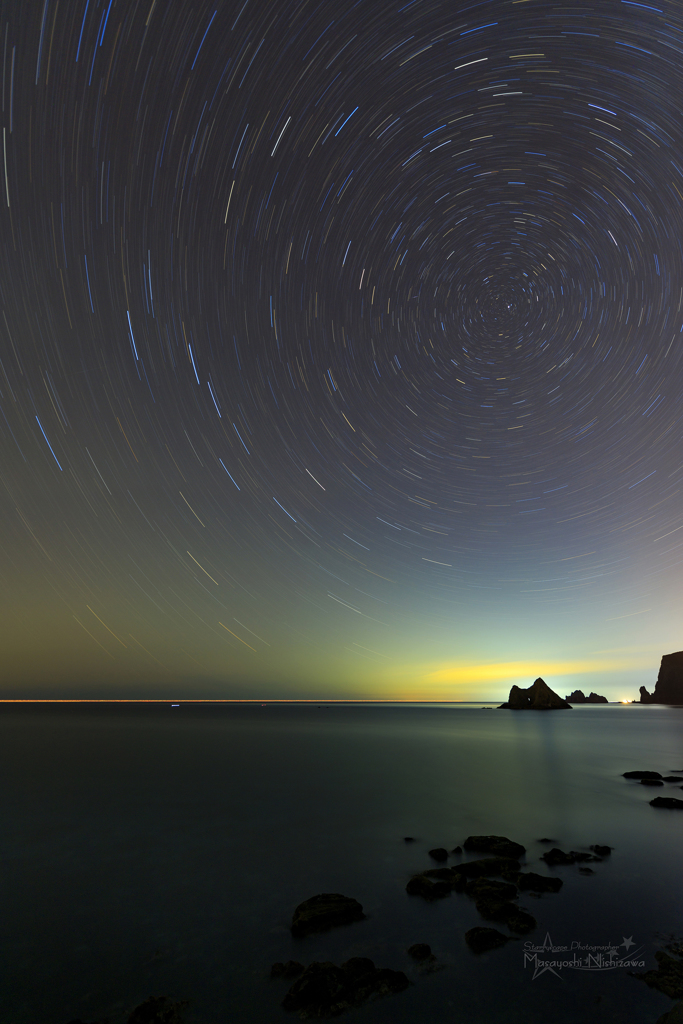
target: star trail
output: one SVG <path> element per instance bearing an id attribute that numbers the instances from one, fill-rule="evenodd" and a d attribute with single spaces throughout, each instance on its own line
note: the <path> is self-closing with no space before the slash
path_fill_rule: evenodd
<path id="1" fill-rule="evenodd" d="M 470 4 L 373 0 L 246 0 L 164 4 L 154 0 L 18 0 L 2 6 L 2 163 L 0 189 L 0 401 L 4 695 L 341 696 L 464 699 L 543 673 L 556 687 L 593 684 L 614 698 L 637 695 L 630 681 L 681 645 L 683 306 L 683 126 L 680 109 L 683 14 L 674 0 L 567 5 L 539 0 L 491 0 Z"/>

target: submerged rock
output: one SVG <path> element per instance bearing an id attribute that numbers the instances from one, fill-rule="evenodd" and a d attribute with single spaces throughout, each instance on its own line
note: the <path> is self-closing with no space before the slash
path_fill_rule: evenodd
<path id="1" fill-rule="evenodd" d="M 663 786 L 664 784 L 663 780 L 659 779 L 648 778 L 644 778 L 638 781 L 641 785 L 658 787 L 656 786 Z"/>
<path id="2" fill-rule="evenodd" d="M 657 970 L 651 970 L 641 974 L 635 974 L 636 977 L 644 981 L 649 986 L 657 989 L 673 999 L 683 997 L 683 960 L 673 957 L 664 951 L 660 950 L 654 954 L 658 964 Z"/>
<path id="3" fill-rule="evenodd" d="M 335 893 L 324 893 L 315 896 L 303 902 L 295 909 L 291 927 L 292 934 L 297 937 L 313 932 L 319 931 L 361 920 L 365 917 L 361 904 L 354 899 Z"/>
<path id="4" fill-rule="evenodd" d="M 484 836 L 469 836 L 464 843 L 464 849 L 469 852 L 487 853 L 497 856 L 518 859 L 526 853 L 525 847 L 510 840 L 506 837 L 490 835 Z"/>
<path id="5" fill-rule="evenodd" d="M 516 884 L 519 889 L 536 893 L 550 892 L 554 893 L 559 891 L 563 884 L 563 880 L 555 877 L 540 875 L 533 872 L 519 874 L 516 879 Z"/>
<path id="6" fill-rule="evenodd" d="M 649 802 L 651 806 L 659 808 L 676 809 L 683 809 L 683 800 L 670 797 L 657 797 Z"/>
<path id="7" fill-rule="evenodd" d="M 173 1002 L 164 996 L 159 997 L 150 997 L 132 1011 L 128 1018 L 128 1024 L 183 1024 L 182 1012 L 189 1004 L 185 1002 Z"/>
<path id="8" fill-rule="evenodd" d="M 406 892 L 410 895 L 417 895 L 429 901 L 433 901 L 439 899 L 449 896 L 453 887 L 449 881 L 439 880 L 433 883 L 426 873 L 413 875 L 406 886 Z M 450 869 L 441 869 L 447 871 Z"/>
<path id="9" fill-rule="evenodd" d="M 655 771 L 647 771 L 637 770 L 623 773 L 622 777 L 629 779 L 635 779 L 639 780 L 646 779 L 661 779 L 662 777 L 660 773 Z"/>
<path id="10" fill-rule="evenodd" d="M 673 775 L 663 776 L 663 781 L 668 783 L 683 782 L 683 776 Z"/>
<path id="11" fill-rule="evenodd" d="M 491 876 L 500 876 L 506 878 L 517 874 L 521 868 L 517 858 L 500 856 L 480 859 L 459 864 L 447 870 L 453 873 L 458 873 L 464 878 Z"/>
<path id="12" fill-rule="evenodd" d="M 407 952 L 412 958 L 418 962 L 423 962 L 428 960 L 433 956 L 430 945 L 423 943 L 417 943 L 408 948 Z"/>
<path id="13" fill-rule="evenodd" d="M 644 686 L 640 686 L 640 702 L 644 704 L 658 704 L 683 705 L 683 650 L 662 656 L 658 677 L 652 695 Z"/>
<path id="14" fill-rule="evenodd" d="M 554 848 L 542 855 L 541 859 L 545 861 L 550 866 L 565 864 L 573 864 L 577 862 L 594 861 L 601 859 L 590 853 L 579 851 L 569 851 L 567 854 L 558 848 Z"/>
<path id="15" fill-rule="evenodd" d="M 590 850 L 599 857 L 602 858 L 610 856 L 611 852 L 613 848 L 606 845 L 594 844 L 589 846 Z"/>
<path id="16" fill-rule="evenodd" d="M 500 947 L 511 939 L 507 936 L 495 929 L 478 926 L 468 930 L 465 934 L 465 940 L 470 948 L 476 953 L 482 953 Z"/>
<path id="17" fill-rule="evenodd" d="M 428 855 L 433 859 L 439 862 L 447 861 L 448 855 L 448 851 L 444 848 L 435 848 L 429 851 L 428 850 Z"/>
<path id="18" fill-rule="evenodd" d="M 409 986 L 408 978 L 403 972 L 377 968 L 371 959 L 355 956 L 339 967 L 330 962 L 315 962 L 309 965 L 287 993 L 282 1003 L 284 1010 L 299 1011 L 300 1017 L 325 1017 L 338 1014 L 361 1004 L 371 997 L 379 997 L 401 992 Z"/>
<path id="19" fill-rule="evenodd" d="M 571 704 L 564 700 L 547 685 L 543 679 L 539 677 L 529 688 L 523 689 L 515 685 L 511 688 L 508 701 L 498 707 L 516 710 L 540 710 L 571 709 Z"/>
<path id="20" fill-rule="evenodd" d="M 525 933 L 534 929 L 538 925 L 534 917 L 511 901 L 502 901 L 491 898 L 483 898 L 476 901 L 476 907 L 481 916 L 488 920 L 498 921 L 506 924 L 511 931 Z"/>
<path id="21" fill-rule="evenodd" d="M 271 966 L 270 976 L 274 978 L 282 978 L 287 979 L 296 977 L 302 973 L 305 969 L 304 964 L 290 960 L 285 963 L 277 962 Z"/>

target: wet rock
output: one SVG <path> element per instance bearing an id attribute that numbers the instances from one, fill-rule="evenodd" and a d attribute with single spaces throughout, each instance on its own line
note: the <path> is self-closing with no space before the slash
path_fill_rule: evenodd
<path id="1" fill-rule="evenodd" d="M 683 998 L 683 960 L 670 956 L 667 952 L 660 950 L 655 953 L 655 958 L 658 963 L 658 968 L 634 976 L 644 981 L 649 986 L 655 988 L 671 998 Z"/>
<path id="2" fill-rule="evenodd" d="M 405 973 L 388 969 L 377 968 L 369 958 L 354 957 L 339 967 L 330 962 L 315 962 L 309 965 L 287 993 L 282 1003 L 284 1010 L 298 1011 L 301 1018 L 319 1018 L 336 1015 L 361 1004 L 371 997 L 379 997 L 397 993 L 406 989 L 409 983 Z"/>
<path id="3" fill-rule="evenodd" d="M 459 846 L 457 846 L 451 850 L 451 854 L 458 855 L 462 854 L 462 847 L 458 845 Z M 683 781 L 683 777 L 682 777 L 680 781 Z"/>
<path id="4" fill-rule="evenodd" d="M 596 856 L 602 858 L 610 856 L 612 849 L 610 846 L 597 844 L 594 844 L 588 847 Z"/>
<path id="5" fill-rule="evenodd" d="M 683 776 L 673 775 L 663 776 L 663 781 L 668 783 L 683 782 Z"/>
<path id="6" fill-rule="evenodd" d="M 517 887 L 511 883 L 494 880 L 487 878 L 476 878 L 469 881 L 465 888 L 465 893 L 476 901 L 483 900 L 498 902 L 507 902 L 515 899 L 517 895 Z"/>
<path id="7" fill-rule="evenodd" d="M 494 857 L 475 860 L 456 865 L 449 870 L 460 873 L 464 878 L 497 876 L 506 877 L 516 875 L 520 869 L 519 861 L 515 858 L 509 857 Z"/>
<path id="8" fill-rule="evenodd" d="M 186 1002 L 173 1002 L 164 996 L 159 997 L 150 997 L 132 1011 L 128 1018 L 128 1024 L 183 1024 L 182 1012 L 190 1005 Z"/>
<path id="9" fill-rule="evenodd" d="M 595 872 L 590 868 L 585 867 L 581 867 L 578 870 L 580 874 L 586 875 L 593 875 Z"/>
<path id="10" fill-rule="evenodd" d="M 476 907 L 481 916 L 488 920 L 498 921 L 506 924 L 511 931 L 525 933 L 534 929 L 537 925 L 536 920 L 528 913 L 512 902 L 484 898 L 476 901 Z"/>
<path id="11" fill-rule="evenodd" d="M 542 710 L 571 709 L 571 704 L 564 700 L 547 685 L 543 679 L 539 677 L 530 687 L 523 689 L 515 685 L 511 688 L 508 701 L 498 707 L 516 710 Z"/>
<path id="12" fill-rule="evenodd" d="M 470 948 L 476 953 L 482 953 L 502 946 L 511 938 L 495 929 L 478 926 L 468 930 L 465 934 L 465 940 Z"/>
<path id="13" fill-rule="evenodd" d="M 517 859 L 524 855 L 526 851 L 525 847 L 510 840 L 506 837 L 490 835 L 483 836 L 469 836 L 464 843 L 464 849 L 469 852 L 488 853 L 497 856 Z"/>
<path id="14" fill-rule="evenodd" d="M 640 785 L 651 786 L 663 786 L 664 782 L 660 779 L 644 778 L 640 780 Z"/>
<path id="15" fill-rule="evenodd" d="M 403 842 L 407 843 L 410 843 L 415 842 L 415 838 L 410 836 L 406 837 L 405 836 Z"/>
<path id="16" fill-rule="evenodd" d="M 657 808 L 676 809 L 683 809 L 683 800 L 670 797 L 658 797 L 648 802 L 652 806 Z"/>
<path id="17" fill-rule="evenodd" d="M 288 979 L 296 977 L 302 973 L 305 969 L 304 964 L 290 960 L 285 963 L 278 962 L 273 964 L 269 975 L 273 978 L 281 978 Z"/>
<path id="18" fill-rule="evenodd" d="M 593 861 L 601 859 L 590 853 L 579 851 L 569 851 L 567 854 L 558 848 L 553 848 L 542 855 L 541 858 L 550 866 L 566 864 L 573 864 L 578 862 Z"/>
<path id="19" fill-rule="evenodd" d="M 291 927 L 292 934 L 296 937 L 361 920 L 365 917 L 361 904 L 354 899 L 335 893 L 324 893 L 315 896 L 303 902 L 295 909 Z"/>
<path id="20" fill-rule="evenodd" d="M 516 884 L 520 890 L 538 893 L 550 892 L 554 893 L 559 891 L 563 884 L 562 879 L 554 877 L 541 875 L 533 872 L 519 873 L 516 879 Z"/>
<path id="21" fill-rule="evenodd" d="M 430 878 L 425 873 L 412 876 L 406 886 L 406 892 L 410 895 L 417 895 L 429 901 L 444 898 L 450 895 L 452 888 L 451 884 L 447 881 L 439 880 L 432 882 Z"/>
<path id="22" fill-rule="evenodd" d="M 412 958 L 418 962 L 426 961 L 433 956 L 430 945 L 424 943 L 417 943 L 408 948 L 407 952 Z"/>
<path id="23" fill-rule="evenodd" d="M 657 1020 L 656 1024 L 683 1024 L 683 1002 L 678 1002 L 671 1010 L 664 1014 Z"/>
<path id="24" fill-rule="evenodd" d="M 549 838 L 541 838 L 537 840 L 537 842 L 546 844 L 551 843 L 555 843 L 557 840 Z"/>
<path id="25" fill-rule="evenodd" d="M 655 771 L 639 771 L 631 771 L 623 773 L 622 777 L 630 779 L 636 779 L 640 780 L 645 779 L 661 779 L 662 777 L 660 773 Z"/>
<path id="26" fill-rule="evenodd" d="M 430 857 L 438 862 L 443 862 L 447 860 L 448 856 L 448 851 L 444 848 L 435 848 L 427 852 Z"/>

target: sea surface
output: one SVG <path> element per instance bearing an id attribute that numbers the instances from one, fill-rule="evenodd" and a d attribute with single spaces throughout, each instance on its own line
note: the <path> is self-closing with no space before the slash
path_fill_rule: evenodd
<path id="1" fill-rule="evenodd" d="M 683 769 L 683 708 L 629 705 L 583 706 L 562 712 L 516 712 L 462 704 L 181 704 L 177 707 L 149 704 L 0 706 L 0 1024 L 65 1024 L 73 1019 L 123 1024 L 132 1008 L 153 994 L 189 1001 L 187 1024 L 272 1024 L 299 1019 L 280 1008 L 289 982 L 269 978 L 270 964 L 285 960 L 342 962 L 352 956 L 368 956 L 379 966 L 405 971 L 412 983 L 406 992 L 372 1002 L 339 1019 L 360 1024 L 652 1024 L 673 1002 L 620 967 L 535 969 L 539 962 L 574 957 L 571 945 L 617 947 L 617 959 L 634 955 L 651 970 L 655 951 L 683 932 L 683 811 L 654 810 L 648 801 L 661 794 L 683 797 L 676 783 L 655 790 L 621 778 L 624 771 L 644 768 L 666 774 Z M 574 865 L 551 870 L 565 881 L 559 894 L 519 899 L 539 922 L 534 932 L 477 957 L 465 945 L 464 932 L 483 921 L 464 893 L 429 904 L 404 892 L 410 875 L 432 866 L 429 849 L 456 846 L 472 834 L 502 834 L 526 846 L 527 869 L 546 873 L 541 837 L 566 850 L 607 843 L 614 851 L 586 876 Z M 338 892 L 359 899 L 367 916 L 362 922 L 295 941 L 288 928 L 297 904 L 320 892 Z M 421 974 L 405 951 L 416 942 L 430 943 L 440 969 Z M 524 942 L 570 950 L 525 961 Z"/>

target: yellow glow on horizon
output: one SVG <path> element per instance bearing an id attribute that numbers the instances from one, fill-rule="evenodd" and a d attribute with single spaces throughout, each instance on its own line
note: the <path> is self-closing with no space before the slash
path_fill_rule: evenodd
<path id="1" fill-rule="evenodd" d="M 529 677 L 529 686 L 537 677 L 573 675 L 577 674 L 611 672 L 633 668 L 633 662 L 625 659 L 601 659 L 589 658 L 563 661 L 546 661 L 538 660 L 485 663 L 464 665 L 453 662 L 432 669 L 421 675 L 420 681 L 425 683 L 472 684 L 496 681 L 500 682 Z"/>

